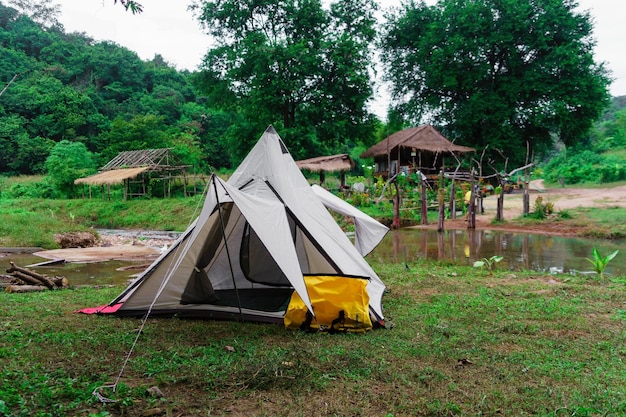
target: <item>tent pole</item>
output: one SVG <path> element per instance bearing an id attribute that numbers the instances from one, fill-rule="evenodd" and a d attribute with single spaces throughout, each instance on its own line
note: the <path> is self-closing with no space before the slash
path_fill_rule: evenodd
<path id="1" fill-rule="evenodd" d="M 232 265 L 232 262 L 228 245 L 226 232 L 220 203 L 219 198 L 217 191 L 217 186 L 215 180 L 215 176 L 213 176 L 212 179 L 214 186 L 215 195 L 218 209 L 218 213 L 220 221 L 224 242 L 224 245 L 226 252 L 232 280 L 235 291 L 238 306 L 240 315 L 241 322 L 244 322 L 243 311 L 242 313 L 241 303 L 235 279 L 234 272 Z"/>

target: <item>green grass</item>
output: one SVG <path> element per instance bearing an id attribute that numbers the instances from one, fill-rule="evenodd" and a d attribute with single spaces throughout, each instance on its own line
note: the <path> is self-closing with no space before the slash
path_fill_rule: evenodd
<path id="1" fill-rule="evenodd" d="M 145 200 L 115 201 L 104 201 L 92 199 L 55 200 L 41 199 L 0 199 L 0 211 L 2 218 L 0 222 L 0 246 L 34 246 L 48 249 L 58 247 L 54 240 L 54 235 L 58 233 L 87 230 L 91 228 L 117 228 L 183 231 L 201 211 L 201 201 L 199 197 Z"/>
<path id="2" fill-rule="evenodd" d="M 623 303 L 626 277 L 586 281 L 582 277 L 548 276 L 527 272 L 484 271 L 442 263 L 419 262 L 407 265 L 372 265 L 389 287 L 383 302 L 387 319 L 396 325 L 392 330 L 376 330 L 360 335 L 324 335 L 289 331 L 278 325 L 155 318 L 148 321 L 115 392 L 104 388 L 103 393 L 118 402 L 101 405 L 91 394 L 96 387 L 115 381 L 139 328 L 140 320 L 72 314 L 73 309 L 107 303 L 122 290 L 117 288 L 64 290 L 44 293 L 12 294 L 0 293 L 0 416 L 106 416 L 137 415 L 159 407 L 164 415 L 337 416 L 501 416 L 626 415 L 626 310 Z M 152 399 L 145 390 L 156 384 L 166 396 Z"/>

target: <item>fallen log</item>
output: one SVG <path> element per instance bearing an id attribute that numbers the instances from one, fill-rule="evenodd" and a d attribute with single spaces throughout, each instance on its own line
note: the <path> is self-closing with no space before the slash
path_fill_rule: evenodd
<path id="1" fill-rule="evenodd" d="M 25 283 L 27 285 L 32 285 L 39 286 L 44 285 L 43 282 L 27 274 L 18 271 L 15 271 L 11 272 L 13 276 L 19 279 Z"/>
<path id="2" fill-rule="evenodd" d="M 66 277 L 58 276 L 54 276 L 56 277 L 51 278 L 52 282 L 58 287 L 60 288 L 64 288 L 69 286 L 69 282 Z"/>
<path id="3" fill-rule="evenodd" d="M 45 286 L 39 285 L 10 285 L 5 288 L 6 293 L 22 293 L 31 292 L 46 291 L 49 289 Z"/>
<path id="4" fill-rule="evenodd" d="M 55 283 L 48 277 L 45 275 L 40 274 L 28 269 L 17 266 L 14 262 L 10 262 L 11 267 L 6 272 L 12 273 L 27 282 L 31 284 L 37 285 L 42 284 L 51 289 L 55 289 L 56 287 Z M 31 277 L 39 282 L 33 282 L 23 278 L 27 276 Z"/>
<path id="5" fill-rule="evenodd" d="M 25 284 L 23 281 L 16 277 L 12 275 L 8 275 L 0 274 L 0 283 L 15 284 Z"/>

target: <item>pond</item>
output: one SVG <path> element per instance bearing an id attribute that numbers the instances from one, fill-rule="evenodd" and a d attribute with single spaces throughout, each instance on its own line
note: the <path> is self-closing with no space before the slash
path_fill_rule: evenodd
<path id="1" fill-rule="evenodd" d="M 125 285 L 132 279 L 134 275 L 142 271 L 148 265 L 144 262 L 120 261 L 113 261 L 86 263 L 63 263 L 46 266 L 40 266 L 30 267 L 29 265 L 35 264 L 47 261 L 46 259 L 27 253 L 2 253 L 0 256 L 0 274 L 3 274 L 10 266 L 10 261 L 20 266 L 27 266 L 34 271 L 51 277 L 56 276 L 62 276 L 66 277 L 72 286 L 85 285 Z"/>
<path id="2" fill-rule="evenodd" d="M 477 260 L 497 255 L 505 258 L 497 265 L 500 269 L 504 268 L 512 270 L 532 270 L 542 272 L 575 273 L 587 273 L 592 270 L 592 264 L 585 258 L 592 258 L 592 251 L 595 246 L 603 257 L 617 249 L 621 252 L 606 267 L 605 274 L 622 275 L 626 274 L 626 242 L 588 239 L 558 236 L 483 230 L 449 230 L 439 233 L 435 230 L 408 229 L 389 232 L 381 243 L 366 259 L 376 259 L 382 262 L 391 263 L 409 262 L 420 259 L 448 260 L 460 265 L 472 265 Z"/>
<path id="3" fill-rule="evenodd" d="M 498 265 L 498 269 L 521 270 L 534 270 L 540 272 L 553 272 L 572 274 L 589 273 L 593 267 L 585 258 L 592 258 L 592 250 L 595 246 L 603 256 L 617 249 L 621 252 L 606 268 L 605 274 L 626 275 L 626 242 L 607 241 L 546 235 L 530 234 L 483 230 L 447 230 L 441 233 L 434 231 L 408 228 L 389 232 L 381 243 L 366 259 L 389 263 L 406 263 L 421 259 L 446 260 L 461 265 L 473 265 L 474 261 L 500 254 L 504 258 Z M 147 266 L 144 262 L 120 261 L 108 261 L 96 263 L 69 263 L 31 268 L 38 272 L 52 276 L 65 276 L 72 285 L 124 285 Z M 11 260 L 21 267 L 45 261 L 45 259 L 29 254 L 0 254 L 0 274 L 10 267 Z"/>

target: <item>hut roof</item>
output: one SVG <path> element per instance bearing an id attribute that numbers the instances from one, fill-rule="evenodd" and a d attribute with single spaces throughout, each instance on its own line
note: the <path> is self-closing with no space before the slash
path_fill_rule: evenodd
<path id="1" fill-rule="evenodd" d="M 152 169 L 162 168 L 178 169 L 182 168 L 177 157 L 174 156 L 169 148 L 161 148 L 157 149 L 153 149 L 126 151 L 121 152 L 104 166 L 100 171 L 106 171 L 123 168 L 149 167 Z"/>
<path id="2" fill-rule="evenodd" d="M 340 171 L 346 171 L 352 169 L 354 166 L 354 162 L 348 154 L 337 154 L 339 155 L 323 156 L 302 160 L 295 162 L 300 169 L 305 169 L 314 172 L 318 172 L 323 171 L 327 172 Z"/>
<path id="3" fill-rule="evenodd" d="M 109 185 L 122 183 L 126 179 L 137 177 L 140 173 L 147 171 L 150 167 L 140 167 L 136 168 L 128 168 L 111 170 L 98 173 L 91 176 L 77 179 L 73 182 L 76 184 L 101 185 Z"/>
<path id="4" fill-rule="evenodd" d="M 365 158 L 386 155 L 393 149 L 397 147 L 412 148 L 416 148 L 417 150 L 435 153 L 458 153 L 475 152 L 474 148 L 456 145 L 447 139 L 431 125 L 422 125 L 422 126 L 406 129 L 392 134 L 382 141 L 374 145 L 364 152 L 361 157 Z"/>
<path id="5" fill-rule="evenodd" d="M 77 184 L 104 185 L 121 184 L 124 180 L 137 177 L 140 174 L 147 171 L 162 171 L 179 170 L 187 167 L 181 164 L 178 158 L 172 154 L 169 148 L 154 149 L 126 151 L 121 152 L 104 166 L 101 168 L 99 173 L 91 176 L 77 179 L 73 182 Z"/>

